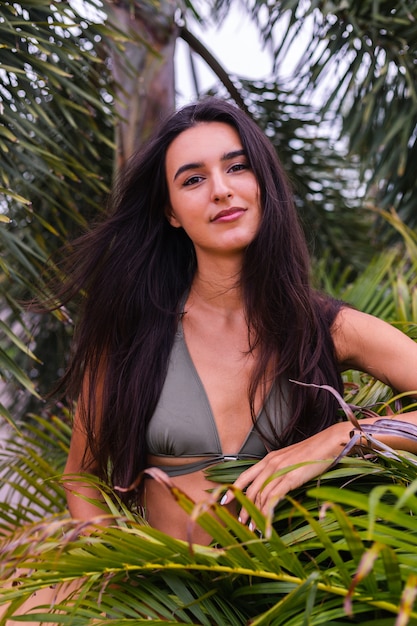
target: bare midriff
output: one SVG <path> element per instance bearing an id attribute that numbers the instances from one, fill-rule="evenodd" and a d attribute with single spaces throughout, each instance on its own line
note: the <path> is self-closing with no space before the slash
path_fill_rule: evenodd
<path id="1" fill-rule="evenodd" d="M 153 527 L 177 538 L 195 543 L 206 544 L 210 543 L 212 539 L 196 522 L 192 523 L 189 514 L 184 511 L 177 502 L 167 486 L 152 478 L 146 478 L 143 497 L 146 521 Z M 205 501 L 210 502 L 210 491 L 219 485 L 206 479 L 204 469 L 190 473 L 168 478 L 170 482 L 183 492 L 197 504 Z M 185 458 L 150 456 L 148 458 L 148 467 L 159 465 L 183 465 L 187 462 Z M 189 460 L 197 462 L 198 458 L 194 458 Z"/>

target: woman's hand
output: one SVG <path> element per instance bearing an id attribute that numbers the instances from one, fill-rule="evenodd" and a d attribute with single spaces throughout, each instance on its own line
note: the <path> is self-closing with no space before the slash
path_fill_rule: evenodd
<path id="1" fill-rule="evenodd" d="M 233 485 L 240 490 L 246 490 L 246 495 L 265 515 L 282 498 L 290 491 L 300 486 L 323 473 L 333 462 L 349 439 L 349 432 L 352 427 L 349 423 L 345 422 L 333 425 L 321 432 L 308 438 L 303 441 L 269 453 L 260 461 L 240 475 Z M 277 472 L 286 468 L 303 463 L 308 463 L 272 479 L 264 486 L 265 482 Z M 229 490 L 221 501 L 223 505 L 230 502 L 234 499 L 233 491 Z M 238 519 L 245 524 L 250 516 L 243 508 Z"/>

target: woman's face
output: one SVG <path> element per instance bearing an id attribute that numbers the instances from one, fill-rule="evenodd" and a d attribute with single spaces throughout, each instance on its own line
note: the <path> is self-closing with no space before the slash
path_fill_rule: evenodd
<path id="1" fill-rule="evenodd" d="M 241 253 L 253 239 L 258 230 L 261 218 L 260 197 L 258 184 L 254 174 L 250 167 L 238 133 L 234 128 L 225 123 L 215 122 L 203 122 L 183 132 L 169 145 L 166 156 L 166 171 L 170 205 L 167 210 L 167 216 L 172 227 L 182 227 L 193 242 L 198 256 L 204 253 L 227 255 Z"/>

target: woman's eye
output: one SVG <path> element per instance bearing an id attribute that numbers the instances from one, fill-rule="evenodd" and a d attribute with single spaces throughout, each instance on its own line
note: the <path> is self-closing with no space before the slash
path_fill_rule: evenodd
<path id="1" fill-rule="evenodd" d="M 234 164 L 230 167 L 230 171 L 235 172 L 233 171 L 238 171 L 250 169 L 247 163 L 237 163 L 235 164 Z"/>
<path id="2" fill-rule="evenodd" d="M 188 178 L 184 181 L 183 186 L 188 186 L 199 183 L 202 179 L 202 177 L 197 175 L 195 175 Z"/>

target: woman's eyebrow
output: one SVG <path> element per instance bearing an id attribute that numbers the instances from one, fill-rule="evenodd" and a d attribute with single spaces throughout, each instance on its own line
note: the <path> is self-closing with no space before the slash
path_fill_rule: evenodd
<path id="1" fill-rule="evenodd" d="M 246 156 L 246 152 L 243 148 L 238 150 L 237 150 L 226 153 L 221 157 L 221 160 L 224 161 L 230 160 L 237 157 L 242 156 Z"/>
<path id="2" fill-rule="evenodd" d="M 205 164 L 202 162 L 191 162 L 180 166 L 174 176 L 174 182 L 178 177 L 178 176 L 184 172 L 189 170 L 202 168 Z M 246 152 L 243 148 L 238 150 L 232 151 L 223 154 L 220 160 L 223 161 L 227 161 L 240 156 L 246 156 Z"/>
<path id="3" fill-rule="evenodd" d="M 177 179 L 180 174 L 188 170 L 193 169 L 198 169 L 203 167 L 204 163 L 200 162 L 195 162 L 186 164 L 180 166 L 174 176 L 174 181 Z"/>

